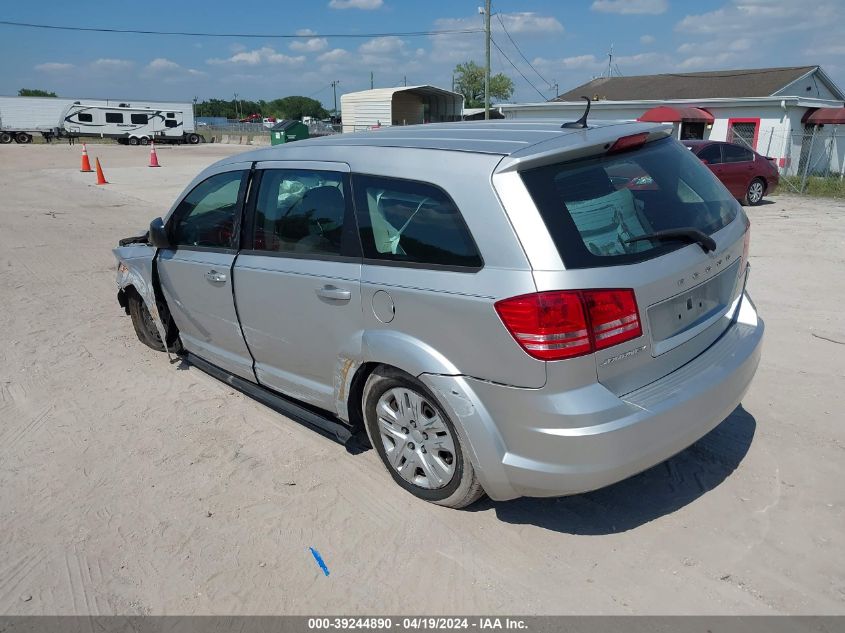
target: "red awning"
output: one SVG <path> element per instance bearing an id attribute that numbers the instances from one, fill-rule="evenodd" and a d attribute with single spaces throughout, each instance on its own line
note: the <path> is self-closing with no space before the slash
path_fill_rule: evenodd
<path id="1" fill-rule="evenodd" d="M 658 106 L 650 109 L 643 114 L 638 120 L 644 122 L 658 122 L 667 123 L 692 122 L 712 124 L 714 122 L 714 118 L 710 113 L 703 109 L 695 107 Z"/>
<path id="2" fill-rule="evenodd" d="M 829 108 L 808 109 L 802 119 L 802 123 L 806 123 L 812 125 L 817 125 L 828 124 L 837 125 L 841 124 L 845 125 L 845 107 Z"/>

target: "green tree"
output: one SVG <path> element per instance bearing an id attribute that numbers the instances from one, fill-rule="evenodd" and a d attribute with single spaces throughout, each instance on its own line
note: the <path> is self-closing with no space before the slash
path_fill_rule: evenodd
<path id="1" fill-rule="evenodd" d="M 484 107 L 484 69 L 472 60 L 456 66 L 454 71 L 455 77 L 455 89 L 465 97 L 465 107 L 469 108 Z M 508 100 L 514 92 L 513 80 L 501 73 L 490 76 L 490 95 L 491 103 L 495 100 Z"/>
<path id="2" fill-rule="evenodd" d="M 57 97 L 57 94 L 54 92 L 50 92 L 38 89 L 29 89 L 23 88 L 18 91 L 18 95 L 22 97 Z"/>
<path id="3" fill-rule="evenodd" d="M 304 116 L 310 116 L 322 119 L 328 116 L 329 113 L 325 110 L 320 102 L 312 98 L 301 96 L 290 96 L 274 100 L 268 103 L 270 112 L 275 116 L 288 119 L 300 119 Z"/>

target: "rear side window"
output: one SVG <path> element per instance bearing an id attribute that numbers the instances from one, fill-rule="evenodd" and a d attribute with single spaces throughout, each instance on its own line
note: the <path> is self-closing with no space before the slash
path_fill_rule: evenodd
<path id="1" fill-rule="evenodd" d="M 285 253 L 338 256 L 345 252 L 344 241 L 354 237 L 354 231 L 350 234 L 344 230 L 347 225 L 347 204 L 343 173 L 328 171 L 279 169 L 263 171 L 257 197 L 253 225 L 253 249 L 258 250 Z"/>
<path id="2" fill-rule="evenodd" d="M 165 123 L 165 127 L 170 128 L 172 128 L 177 127 L 178 123 L 174 120 L 166 120 Z"/>
<path id="3" fill-rule="evenodd" d="M 412 265 L 450 267 L 476 269 L 482 267 L 482 259 L 459 210 L 449 196 L 442 190 L 428 183 L 355 174 L 353 178 L 357 218 L 365 258 Z"/>
<path id="4" fill-rule="evenodd" d="M 124 123 L 123 113 L 107 112 L 105 114 L 105 119 L 107 123 Z"/>
<path id="5" fill-rule="evenodd" d="M 727 163 L 748 162 L 753 160 L 753 155 L 751 151 L 747 149 L 734 145 L 728 144 L 723 145 L 724 158 L 724 162 Z"/>
<path id="6" fill-rule="evenodd" d="M 144 125 L 148 123 L 148 116 L 145 114 L 131 114 L 130 119 L 132 124 L 140 124 Z"/>
<path id="7" fill-rule="evenodd" d="M 688 242 L 659 240 L 627 241 L 662 230 L 692 227 L 710 235 L 732 222 L 738 212 L 738 204 L 704 164 L 684 146 L 672 139 L 663 139 L 625 153 L 556 164 L 523 172 L 522 178 L 538 208 L 567 268 L 582 268 L 623 264 L 643 261 L 685 246 Z"/>
<path id="8" fill-rule="evenodd" d="M 88 113 L 79 113 L 77 116 L 79 121 L 82 122 L 92 122 L 93 118 L 92 114 Z"/>

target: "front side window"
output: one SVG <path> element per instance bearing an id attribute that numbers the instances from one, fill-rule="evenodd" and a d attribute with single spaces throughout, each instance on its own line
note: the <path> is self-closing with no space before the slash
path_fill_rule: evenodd
<path id="1" fill-rule="evenodd" d="M 170 128 L 174 128 L 178 125 L 177 121 L 173 120 L 165 120 L 165 127 Z"/>
<path id="2" fill-rule="evenodd" d="M 739 211 L 737 203 L 704 164 L 684 146 L 671 138 L 652 142 L 627 152 L 555 164 L 522 172 L 522 177 L 567 268 L 582 268 L 623 264 L 646 260 L 687 245 L 684 241 L 654 239 L 634 240 L 659 231 L 692 227 L 710 235 L 733 221 Z"/>
<path id="3" fill-rule="evenodd" d="M 176 245 L 215 248 L 233 248 L 235 220 L 238 208 L 240 190 L 248 172 L 242 171 L 235 171 L 218 174 L 209 178 L 198 185 L 184 198 L 174 214 L 175 225 L 172 230 L 173 241 Z"/>
<path id="4" fill-rule="evenodd" d="M 469 268 L 477 269 L 482 266 L 482 259 L 460 212 L 451 199 L 444 191 L 430 184 L 413 181 L 362 175 L 354 175 L 353 183 L 356 199 L 356 210 L 364 256 L 369 259 L 412 264 Z"/>
<path id="5" fill-rule="evenodd" d="M 80 122 L 92 122 L 93 118 L 92 114 L 88 113 L 78 113 L 77 117 Z"/>
<path id="6" fill-rule="evenodd" d="M 323 255 L 341 255 L 347 234 L 344 230 L 347 219 L 347 203 L 343 173 L 318 170 L 270 169 L 263 172 L 258 193 L 253 224 L 253 248 L 258 250 L 288 253 Z"/>
<path id="7" fill-rule="evenodd" d="M 122 113 L 106 112 L 105 115 L 105 119 L 107 123 L 124 123 L 124 118 Z"/>
<path id="8" fill-rule="evenodd" d="M 705 161 L 709 164 L 719 164 L 722 162 L 721 153 L 721 146 L 717 144 L 713 144 L 706 147 L 699 152 L 698 156 L 700 160 Z"/>
<path id="9" fill-rule="evenodd" d="M 131 124 L 137 124 L 146 125 L 148 122 L 148 116 L 145 114 L 130 114 Z"/>

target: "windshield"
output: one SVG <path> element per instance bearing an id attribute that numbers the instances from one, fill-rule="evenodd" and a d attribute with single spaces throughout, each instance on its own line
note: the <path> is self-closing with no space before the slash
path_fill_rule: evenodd
<path id="1" fill-rule="evenodd" d="M 645 260 L 688 245 L 685 241 L 669 241 L 657 238 L 638 240 L 633 238 L 673 229 L 692 228 L 711 236 L 737 217 L 739 205 L 725 188 L 692 152 L 673 139 L 664 139 L 630 152 L 556 164 L 523 172 L 522 177 L 568 269 L 624 264 Z"/>

